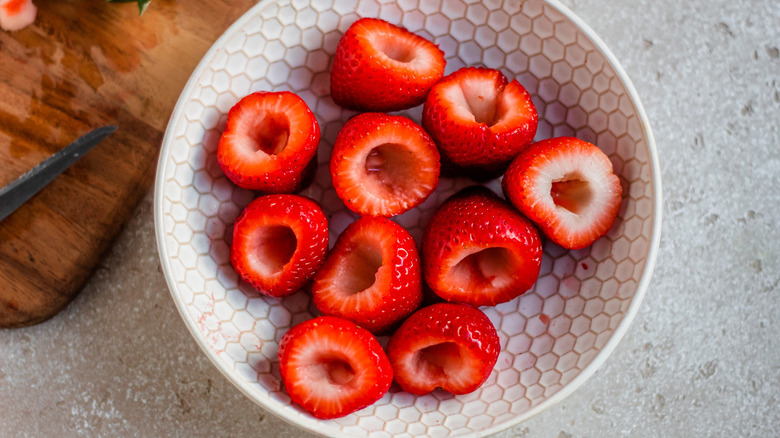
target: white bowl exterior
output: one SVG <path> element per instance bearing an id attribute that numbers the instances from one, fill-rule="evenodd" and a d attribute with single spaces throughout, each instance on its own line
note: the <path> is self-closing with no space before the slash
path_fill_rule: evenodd
<path id="1" fill-rule="evenodd" d="M 588 27 L 558 2 L 520 1 L 403 0 L 399 1 L 263 1 L 251 9 L 216 42 L 190 78 L 173 113 L 161 150 L 155 192 L 155 219 L 161 263 L 174 300 L 189 330 L 216 366 L 251 399 L 278 416 L 320 435 L 368 437 L 486 435 L 519 423 L 566 396 L 589 377 L 611 352 L 635 315 L 648 284 L 660 237 L 661 202 L 660 177 L 652 134 L 635 90 L 611 53 Z M 495 369 L 483 387 L 471 394 L 457 397 L 441 391 L 417 398 L 394 386 L 378 403 L 338 420 L 318 421 L 290 402 L 280 379 L 277 358 L 278 343 L 285 330 L 317 313 L 304 291 L 282 299 L 264 297 L 239 280 L 228 259 L 233 220 L 257 194 L 235 187 L 220 170 L 214 153 L 230 107 L 245 95 L 255 91 L 291 90 L 303 98 L 316 115 L 322 131 L 317 178 L 303 194 L 320 201 L 329 219 L 331 243 L 356 216 L 347 209 L 332 190 L 327 164 L 337 131 L 354 112 L 343 110 L 329 98 L 329 72 L 338 39 L 351 23 L 363 16 L 376 16 L 407 28 L 437 43 L 447 56 L 447 74 L 470 64 L 500 69 L 509 79 L 516 78 L 532 95 L 541 119 L 536 139 L 569 135 L 597 144 L 610 158 L 625 190 L 617 222 L 606 236 L 584 250 L 568 251 L 547 242 L 540 277 L 532 290 L 511 302 L 482 309 L 498 329 L 502 350 Z M 445 198 L 471 182 L 460 179 L 442 179 L 438 190 L 419 208 L 395 218 L 419 241 L 423 227 Z M 421 107 L 400 113 L 420 122 Z M 488 186 L 500 193 L 498 180 Z"/>

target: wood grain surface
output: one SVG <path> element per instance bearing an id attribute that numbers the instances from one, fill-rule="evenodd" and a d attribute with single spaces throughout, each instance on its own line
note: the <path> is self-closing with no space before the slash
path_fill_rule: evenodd
<path id="1" fill-rule="evenodd" d="M 95 128 L 113 123 L 120 128 L 0 224 L 0 327 L 16 327 L 39 323 L 56 314 L 79 292 L 104 253 L 150 187 L 162 137 L 174 105 L 192 70 L 217 37 L 255 2 L 250 0 L 154 0 L 144 15 L 139 17 L 136 4 L 108 4 L 101 0 L 36 0 L 39 14 L 34 25 L 14 33 L 0 32 L 0 186 L 5 185 L 78 137 Z"/>

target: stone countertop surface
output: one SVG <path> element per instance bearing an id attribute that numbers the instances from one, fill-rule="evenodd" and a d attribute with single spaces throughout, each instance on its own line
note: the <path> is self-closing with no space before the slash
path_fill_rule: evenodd
<path id="1" fill-rule="evenodd" d="M 780 7 L 776 0 L 731 1 L 621 0 L 564 0 L 610 47 L 631 78 L 645 106 L 657 142 L 664 192 L 661 247 L 652 281 L 636 319 L 617 348 L 598 372 L 572 395 L 528 421 L 497 435 L 501 437 L 696 436 L 780 436 L 780 267 Z M 177 312 L 160 269 L 153 228 L 153 200 L 150 192 L 79 297 L 55 318 L 37 326 L 0 332 L 0 435 L 12 437 L 78 436 L 297 437 L 304 433 L 267 413 L 229 383 L 199 349 Z"/>

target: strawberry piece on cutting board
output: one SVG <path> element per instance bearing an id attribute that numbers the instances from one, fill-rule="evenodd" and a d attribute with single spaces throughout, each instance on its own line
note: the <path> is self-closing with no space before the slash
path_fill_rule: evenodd
<path id="1" fill-rule="evenodd" d="M 37 14 L 37 9 L 31 0 L 0 0 L 0 28 L 7 31 L 17 31 L 33 23 Z"/>

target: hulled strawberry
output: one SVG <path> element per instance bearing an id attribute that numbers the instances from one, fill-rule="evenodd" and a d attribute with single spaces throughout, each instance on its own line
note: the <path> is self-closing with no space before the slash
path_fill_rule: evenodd
<path id="1" fill-rule="evenodd" d="M 348 208 L 362 215 L 381 216 L 387 217 L 403 213 L 423 202 L 431 194 L 438 184 L 440 167 L 439 154 L 432 140 L 421 127 L 405 117 L 378 113 L 363 113 L 352 118 L 339 131 L 333 149 L 330 162 L 330 171 L 335 192 Z"/>
<path id="2" fill-rule="evenodd" d="M 524 293 L 532 287 L 540 272 L 542 253 L 541 238 L 531 222 L 521 215 L 510 205 L 483 187 L 475 186 L 462 191 L 447 200 L 435 213 L 423 234 L 422 253 L 424 278 L 434 293 L 448 301 L 470 304 L 476 306 L 493 305 L 511 300 Z"/>
<path id="3" fill-rule="evenodd" d="M 500 350 L 499 338 L 493 325 L 486 315 L 478 309 L 467 305 L 451 303 L 439 303 L 421 309 L 408 318 L 391 337 L 387 347 L 387 353 L 392 366 L 396 382 L 407 392 L 417 395 L 424 395 L 439 387 L 456 395 L 473 392 L 481 386 L 489 376 L 497 360 Z"/>
<path id="4" fill-rule="evenodd" d="M 316 155 L 320 137 L 320 129 L 315 117 L 304 101 L 291 91 L 276 92 L 255 92 L 241 99 L 228 113 L 227 124 L 218 144 L 217 159 L 221 168 L 231 181 L 243 188 L 270 193 L 290 193 L 300 190 L 311 180 L 316 169 Z"/>
<path id="5" fill-rule="evenodd" d="M 393 379 L 392 368 L 380 344 L 371 333 L 346 320 L 328 316 L 322 316 L 301 323 L 288 330 L 281 339 L 278 352 L 280 373 L 287 392 L 291 399 L 318 418 L 327 419 L 342 417 L 372 404 L 384 396 Z"/>
<path id="6" fill-rule="evenodd" d="M 442 163 L 448 171 L 479 179 L 487 179 L 499 176 L 518 153 L 532 142 L 538 125 L 538 116 L 530 95 L 517 80 L 510 81 L 498 70 L 470 67 L 463 68 L 444 78 L 433 87 L 428 95 L 423 109 L 422 124 L 438 146 L 442 157 Z"/>
<path id="7" fill-rule="evenodd" d="M 339 41 L 331 73 L 331 96 L 336 103 L 343 107 L 359 111 L 374 111 L 387 112 L 409 108 L 422 104 L 428 91 L 443 75 L 446 63 L 443 52 L 431 42 L 402 28 L 376 18 L 362 18 L 352 24 Z"/>
<path id="8" fill-rule="evenodd" d="M 621 201 L 622 189 L 619 179 L 614 173 L 610 159 L 595 145 L 572 137 L 560 137 L 541 141 L 532 145 L 518 155 L 509 168 L 502 182 L 503 190 L 506 196 L 523 214 L 536 223 L 546 236 L 564 248 L 577 249 L 586 247 L 608 232 L 617 216 Z"/>
<path id="9" fill-rule="evenodd" d="M 345 318 L 374 333 L 381 333 L 398 323 L 418 308 L 422 300 L 422 279 L 419 256 L 414 240 L 405 229 L 386 218 L 365 216 L 350 224 L 339 237 L 334 247 L 328 254 L 324 263 L 315 275 L 312 290 L 314 304 L 324 314 Z"/>
<path id="10" fill-rule="evenodd" d="M 315 202 L 302 196 L 286 194 L 275 194 L 260 197 L 251 202 L 239 216 L 234 225 L 231 249 L 231 263 L 241 278 L 263 294 L 276 297 L 288 295 L 298 290 L 312 277 L 323 261 L 328 247 L 328 225 L 326 217 L 319 205 Z"/>

